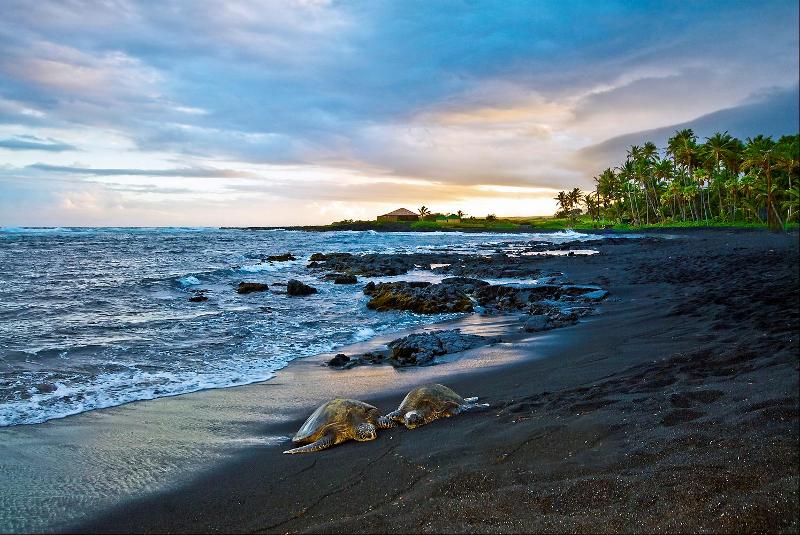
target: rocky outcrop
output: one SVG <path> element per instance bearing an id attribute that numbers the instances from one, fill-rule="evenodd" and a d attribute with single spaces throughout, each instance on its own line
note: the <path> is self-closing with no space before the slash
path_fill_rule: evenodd
<path id="1" fill-rule="evenodd" d="M 538 332 L 545 331 L 577 323 L 580 318 L 590 313 L 594 309 L 590 306 L 572 306 L 562 302 L 546 301 L 529 304 L 525 310 L 528 315 L 523 318 L 523 323 L 522 330 L 526 332 Z"/>
<path id="2" fill-rule="evenodd" d="M 355 284 L 359 281 L 355 275 L 348 273 L 329 273 L 324 276 L 324 280 L 330 280 L 334 281 L 334 284 Z"/>
<path id="3" fill-rule="evenodd" d="M 513 286 L 491 285 L 481 288 L 475 293 L 474 297 L 487 313 L 504 313 L 516 311 L 529 312 L 533 304 L 542 302 L 599 301 L 607 297 L 608 292 L 596 286 L 561 285 L 551 284 L 540 284 L 529 286 L 517 287 Z"/>
<path id="4" fill-rule="evenodd" d="M 237 288 L 237 293 L 242 294 L 247 294 L 255 292 L 262 292 L 268 290 L 268 285 L 263 283 L 253 282 L 240 282 Z"/>
<path id="5" fill-rule="evenodd" d="M 538 267 L 544 257 L 530 256 L 510 256 L 500 251 L 488 250 L 486 255 L 473 255 L 443 252 L 401 254 L 397 253 L 368 254 L 362 255 L 347 253 L 315 253 L 310 256 L 310 263 L 306 266 L 312 270 L 324 270 L 336 272 L 347 272 L 367 277 L 400 275 L 414 269 L 432 269 L 433 272 L 458 276 L 502 278 L 541 278 L 545 273 Z"/>
<path id="6" fill-rule="evenodd" d="M 435 357 L 459 352 L 499 342 L 500 337 L 488 337 L 463 333 L 458 329 L 416 333 L 394 340 L 388 344 L 389 350 L 364 353 L 360 355 L 349 356 L 345 354 L 338 354 L 327 362 L 328 366 L 339 369 L 348 369 L 355 366 L 381 364 L 388 363 L 395 367 L 424 366 L 435 364 Z"/>
<path id="7" fill-rule="evenodd" d="M 497 314 L 520 313 L 528 315 L 522 319 L 522 330 L 529 332 L 540 332 L 576 323 L 580 317 L 590 313 L 593 309 L 593 304 L 607 297 L 609 292 L 597 286 L 565 284 L 540 284 L 527 286 L 493 285 L 481 280 L 462 277 L 453 277 L 436 284 L 425 282 L 396 282 L 375 284 L 371 282 L 364 286 L 364 293 L 371 297 L 366 307 L 377 311 L 406 310 L 426 314 L 453 312 L 470 312 L 477 309 L 484 314 Z"/>
<path id="8" fill-rule="evenodd" d="M 359 355 L 349 356 L 345 354 L 338 354 L 327 362 L 327 366 L 339 369 L 348 369 L 356 366 L 369 364 L 372 365 L 386 363 L 390 355 L 390 351 L 377 351 L 367 352 Z"/>
<path id="9" fill-rule="evenodd" d="M 341 353 L 336 355 L 331 359 L 327 362 L 328 366 L 341 369 L 346 369 L 357 365 L 357 359 L 352 359 L 346 354 Z"/>
<path id="10" fill-rule="evenodd" d="M 490 256 L 461 256 L 451 263 L 447 265 L 435 267 L 432 271 L 438 273 L 472 277 L 503 278 L 539 278 L 543 272 L 537 266 L 538 261 L 529 257 L 525 258 L 510 257 L 504 254 L 497 254 Z"/>
<path id="11" fill-rule="evenodd" d="M 267 261 L 279 262 L 296 260 L 296 257 L 291 254 L 292 253 L 287 252 L 287 253 L 280 255 L 272 255 L 267 257 Z"/>
<path id="12" fill-rule="evenodd" d="M 205 295 L 208 290 L 203 289 L 193 290 L 193 295 L 189 299 L 190 302 L 203 302 L 208 300 L 208 297 Z"/>
<path id="13" fill-rule="evenodd" d="M 549 316 L 545 314 L 538 314 L 525 317 L 522 329 L 526 332 L 539 332 L 548 330 L 552 328 L 551 324 L 551 320 Z"/>
<path id="14" fill-rule="evenodd" d="M 605 290 L 596 286 L 567 285 L 562 287 L 562 299 L 570 301 L 599 301 L 604 299 L 608 296 L 608 292 Z"/>
<path id="15" fill-rule="evenodd" d="M 459 255 L 449 254 L 376 254 L 356 255 L 349 253 L 314 253 L 310 258 L 309 269 L 316 270 L 324 269 L 328 271 L 350 273 L 367 277 L 390 276 L 404 274 L 413 269 L 430 269 L 431 263 L 443 263 L 452 262 L 459 258 Z"/>
<path id="16" fill-rule="evenodd" d="M 398 282 L 382 283 L 377 284 L 370 282 L 364 287 L 364 293 L 371 297 L 366 307 L 376 311 L 405 310 L 423 314 L 429 314 L 459 312 L 470 312 L 474 310 L 472 302 L 466 293 L 465 289 L 456 284 L 432 284 L 428 282 L 411 282 L 402 281 Z"/>
<path id="17" fill-rule="evenodd" d="M 487 337 L 469 334 L 464 334 L 458 329 L 416 333 L 393 341 L 387 344 L 391 351 L 389 362 L 396 367 L 416 366 L 433 364 L 435 357 L 447 354 L 455 353 L 481 346 L 499 342 L 500 337 Z"/>
<path id="18" fill-rule="evenodd" d="M 371 282 L 364 286 L 364 293 L 371 297 L 366 307 L 377 311 L 404 310 L 425 314 L 456 312 L 473 312 L 476 305 L 482 307 L 484 313 L 493 314 L 515 312 L 528 312 L 533 304 L 545 301 L 558 302 L 590 302 L 602 300 L 608 295 L 606 291 L 596 286 L 544 284 L 525 286 L 493 285 L 478 279 L 462 277 L 446 278 L 440 283 L 402 281 L 376 284 Z"/>
<path id="19" fill-rule="evenodd" d="M 287 284 L 287 294 L 290 296 L 305 296 L 317 293 L 317 289 L 303 283 L 295 279 L 290 279 Z"/>

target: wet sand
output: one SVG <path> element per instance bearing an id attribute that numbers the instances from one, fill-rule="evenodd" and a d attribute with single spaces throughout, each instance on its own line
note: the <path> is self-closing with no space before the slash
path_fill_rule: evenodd
<path id="1" fill-rule="evenodd" d="M 41 424 L 0 428 L 0 532 L 32 532 L 62 530 L 130 499 L 181 487 L 215 466 L 237 457 L 250 448 L 287 444 L 293 432 L 284 424 L 299 417 L 322 399 L 348 394 L 360 398 L 382 391 L 400 394 L 424 377 L 435 380 L 461 373 L 471 373 L 477 368 L 499 366 L 515 359 L 529 359 L 531 355 L 509 350 L 511 343 L 451 357 L 450 361 L 409 374 L 389 366 L 361 367 L 345 371 L 332 370 L 322 364 L 334 355 L 326 354 L 295 361 L 272 380 L 233 388 L 210 390 L 96 410 Z M 509 341 L 519 334 L 516 317 L 482 317 L 473 315 L 463 319 L 414 330 L 459 327 L 465 332 L 490 335 L 502 334 Z M 403 331 L 339 349 L 353 353 L 362 352 L 407 333 Z"/>
<path id="2" fill-rule="evenodd" d="M 797 531 L 798 525 L 798 236 L 714 230 L 689 232 L 673 239 L 611 243 L 597 246 L 599 256 L 536 258 L 543 268 L 563 271 L 577 284 L 601 284 L 612 293 L 594 315 L 573 326 L 475 350 L 448 364 L 397 371 L 387 367 L 335 371 L 320 367 L 320 359 L 297 360 L 266 383 L 134 404 L 64 421 L 84 422 L 87 434 L 105 426 L 119 437 L 126 425 L 138 422 L 129 438 L 135 450 L 147 437 L 158 451 L 175 441 L 192 445 L 191 451 L 203 451 L 206 439 L 220 426 L 229 439 L 265 440 L 187 467 L 170 488 L 128 499 L 79 523 L 49 525 L 67 531 L 122 532 L 565 532 Z M 335 396 L 354 396 L 391 411 L 411 386 L 434 380 L 443 382 L 464 395 L 476 395 L 492 406 L 410 431 L 399 428 L 381 432 L 375 442 L 346 444 L 315 454 L 286 456 L 287 440 L 318 403 Z M 77 445 L 81 437 L 64 430 Z M 475 329 L 505 329 L 507 325 Z"/>

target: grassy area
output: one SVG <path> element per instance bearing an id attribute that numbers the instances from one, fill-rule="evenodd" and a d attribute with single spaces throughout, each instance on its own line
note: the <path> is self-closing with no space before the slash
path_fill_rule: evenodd
<path id="1" fill-rule="evenodd" d="M 487 231 L 501 232 L 514 231 L 520 232 L 543 231 L 554 231 L 571 229 L 578 230 L 590 230 L 607 229 L 619 231 L 637 231 L 651 229 L 668 229 L 720 227 L 725 228 L 767 228 L 766 224 L 748 222 L 708 221 L 681 221 L 637 226 L 627 223 L 619 223 L 608 220 L 594 221 L 586 217 L 575 220 L 543 216 L 531 217 L 499 217 L 495 219 L 476 218 L 453 222 L 422 221 L 412 222 L 389 222 L 344 220 L 320 227 L 309 227 L 308 230 L 365 230 L 388 231 Z M 787 231 L 799 228 L 797 222 L 787 226 Z"/>
<path id="2" fill-rule="evenodd" d="M 520 225 L 508 219 L 503 219 L 489 220 L 488 219 L 467 219 L 457 222 L 419 221 L 411 224 L 411 228 L 415 230 L 468 230 L 472 229 L 489 230 L 495 230 L 499 231 L 517 229 Z"/>

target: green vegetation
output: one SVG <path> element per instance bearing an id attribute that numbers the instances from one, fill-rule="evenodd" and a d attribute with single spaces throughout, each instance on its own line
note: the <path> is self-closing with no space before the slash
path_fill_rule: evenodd
<path id="1" fill-rule="evenodd" d="M 410 224 L 410 228 L 416 230 L 436 230 L 440 229 L 440 225 L 435 221 L 430 221 L 423 220 L 415 222 Z"/>
<path id="2" fill-rule="evenodd" d="M 396 230 L 533 231 L 537 230 L 590 229 L 637 230 L 650 228 L 737 227 L 797 228 L 800 212 L 800 135 L 784 136 L 777 141 L 761 135 L 741 141 L 725 133 L 717 133 L 700 143 L 691 128 L 675 132 L 662 152 L 652 142 L 630 147 L 626 160 L 620 166 L 607 169 L 594 178 L 596 186 L 594 191 L 586 193 L 577 188 L 559 193 L 556 198 L 558 210 L 554 217 L 500 217 L 490 213 L 485 218 L 469 217 L 462 211 L 452 214 L 434 213 L 424 205 L 418 210 L 421 220 L 416 222 L 342 221 L 320 228 L 359 230 Z"/>
<path id="3" fill-rule="evenodd" d="M 365 230 L 388 231 L 479 231 L 509 232 L 555 231 L 569 229 L 579 230 L 606 229 L 621 231 L 641 230 L 651 228 L 735 227 L 740 228 L 766 228 L 766 223 L 755 221 L 722 221 L 712 220 L 663 222 L 638 225 L 628 222 L 621 223 L 618 221 L 606 219 L 594 219 L 585 214 L 575 218 L 544 216 L 499 218 L 495 220 L 488 220 L 484 218 L 466 218 L 459 222 L 441 222 L 425 220 L 414 222 L 388 222 L 345 220 L 318 227 L 303 227 L 312 230 Z M 794 222 L 786 224 L 786 228 L 798 228 L 798 223 Z"/>
<path id="4" fill-rule="evenodd" d="M 773 230 L 796 226 L 799 213 L 800 187 L 800 135 L 784 136 L 777 141 L 761 135 L 743 142 L 725 133 L 717 133 L 699 144 L 692 129 L 683 129 L 670 138 L 662 154 L 652 142 L 630 147 L 626 161 L 618 167 L 607 169 L 595 178 L 596 190 L 585 194 L 576 188 L 568 192 L 560 192 L 556 199 L 559 209 L 555 217 L 569 219 L 575 229 L 586 223 L 578 220 L 585 212 L 593 226 L 637 228 L 657 226 L 767 226 Z"/>

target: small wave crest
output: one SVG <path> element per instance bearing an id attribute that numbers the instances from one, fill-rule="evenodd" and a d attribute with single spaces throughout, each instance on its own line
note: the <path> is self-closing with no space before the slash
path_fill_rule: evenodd
<path id="1" fill-rule="evenodd" d="M 178 281 L 179 285 L 183 287 L 195 286 L 201 284 L 201 281 L 197 277 L 190 275 L 179 278 Z"/>
<path id="2" fill-rule="evenodd" d="M 373 337 L 377 334 L 375 330 L 371 328 L 367 327 L 363 327 L 356 330 L 353 334 L 351 338 L 352 342 L 359 342 L 368 340 Z"/>

